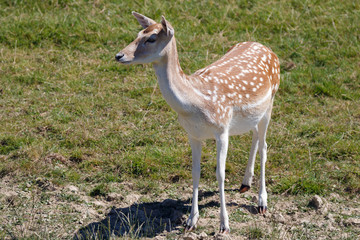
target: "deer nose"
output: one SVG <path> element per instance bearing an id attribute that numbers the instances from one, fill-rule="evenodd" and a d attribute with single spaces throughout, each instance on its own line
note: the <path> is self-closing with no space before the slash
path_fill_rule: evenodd
<path id="1" fill-rule="evenodd" d="M 117 61 L 121 61 L 120 60 L 124 55 L 124 54 L 120 52 L 121 53 L 116 54 L 115 58 Z"/>

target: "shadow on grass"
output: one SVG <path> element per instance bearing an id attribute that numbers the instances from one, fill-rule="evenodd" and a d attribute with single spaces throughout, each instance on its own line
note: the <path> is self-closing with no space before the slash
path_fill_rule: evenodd
<path id="1" fill-rule="evenodd" d="M 191 199 L 185 200 L 186 201 L 180 200 L 167 199 L 161 202 L 141 203 L 133 203 L 130 207 L 122 208 L 113 208 L 104 219 L 98 222 L 94 222 L 78 230 L 73 237 L 74 240 L 83 239 L 109 239 L 113 237 L 128 237 L 132 238 L 147 237 L 154 237 L 166 231 L 169 232 L 182 229 L 191 209 Z M 205 204 L 199 204 L 199 210 L 206 208 L 219 207 L 220 205 L 218 201 L 211 200 Z M 199 194 L 199 201 L 213 196 L 219 192 L 217 191 L 207 191 Z M 246 205 L 242 205 L 238 207 L 247 209 L 250 213 L 255 214 L 255 207 Z M 234 190 L 226 190 L 229 191 L 236 191 Z"/>

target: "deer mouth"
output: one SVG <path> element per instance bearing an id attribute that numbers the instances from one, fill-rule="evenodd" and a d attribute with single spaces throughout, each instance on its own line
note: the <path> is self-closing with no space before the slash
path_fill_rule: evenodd
<path id="1" fill-rule="evenodd" d="M 126 57 L 126 55 L 121 52 L 120 51 L 117 55 L 116 53 L 115 60 L 123 64 L 129 64 L 133 61 L 132 60 L 128 60 Z"/>
<path id="2" fill-rule="evenodd" d="M 133 63 L 131 62 L 133 61 L 120 60 L 118 60 L 118 62 L 125 65 Z"/>

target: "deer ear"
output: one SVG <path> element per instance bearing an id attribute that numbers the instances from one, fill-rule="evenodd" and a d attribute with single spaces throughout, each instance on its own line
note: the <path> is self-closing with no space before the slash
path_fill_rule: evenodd
<path id="1" fill-rule="evenodd" d="M 173 36 L 174 34 L 174 30 L 170 23 L 166 20 L 164 16 L 162 16 L 161 24 L 162 24 L 164 30 L 168 36 Z"/>
<path id="2" fill-rule="evenodd" d="M 153 20 L 145 16 L 134 11 L 132 11 L 132 15 L 137 19 L 139 23 L 144 29 L 150 26 L 151 25 L 155 24 L 157 23 Z"/>

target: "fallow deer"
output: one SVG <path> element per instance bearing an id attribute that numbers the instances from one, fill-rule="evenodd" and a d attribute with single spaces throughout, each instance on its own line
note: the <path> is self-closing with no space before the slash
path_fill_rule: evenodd
<path id="1" fill-rule="evenodd" d="M 186 224 L 186 230 L 190 231 L 195 227 L 199 217 L 198 200 L 198 190 L 200 175 L 200 165 L 202 140 L 215 138 L 217 149 L 217 164 L 216 175 L 218 182 L 220 198 L 220 233 L 229 233 L 230 231 L 224 191 L 225 165 L 228 147 L 229 136 L 242 134 L 251 130 L 253 135 L 250 155 L 240 190 L 241 193 L 249 190 L 252 183 L 256 153 L 259 149 L 261 165 L 260 176 L 260 185 L 258 201 L 258 212 L 264 214 L 267 209 L 267 194 L 265 186 L 265 163 L 267 159 L 267 153 L 266 134 L 271 115 L 274 98 L 279 86 L 280 78 L 280 66 L 278 57 L 268 48 L 256 42 L 244 42 L 236 44 L 219 60 L 189 76 L 184 74 L 179 63 L 174 30 L 170 23 L 163 16 L 160 23 L 133 11 L 132 13 L 144 29 L 138 33 L 138 37 L 115 56 L 116 60 L 123 64 L 139 64 L 152 63 L 156 73 L 160 89 L 166 101 L 178 114 L 178 118 L 181 125 L 188 133 L 192 154 L 193 197 L 191 212 Z"/>

